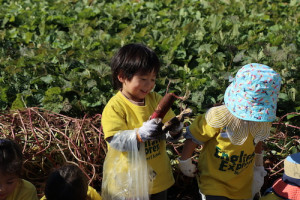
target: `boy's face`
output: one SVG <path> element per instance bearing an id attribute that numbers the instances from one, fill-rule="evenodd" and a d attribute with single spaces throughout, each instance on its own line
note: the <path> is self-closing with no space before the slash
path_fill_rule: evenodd
<path id="1" fill-rule="evenodd" d="M 122 88 L 122 92 L 125 96 L 131 100 L 139 102 L 143 100 L 144 100 L 145 96 L 154 88 L 156 78 L 156 74 L 153 70 L 151 73 L 145 74 L 138 73 L 134 75 L 130 81 L 121 77 L 122 76 L 118 76 L 119 80 L 122 84 L 123 86 Z"/>
<path id="2" fill-rule="evenodd" d="M 0 173 L 0 200 L 6 200 L 9 195 L 13 192 L 17 185 L 20 179 L 19 178 L 17 175 L 5 174 L 4 175 L 1 171 Z"/>

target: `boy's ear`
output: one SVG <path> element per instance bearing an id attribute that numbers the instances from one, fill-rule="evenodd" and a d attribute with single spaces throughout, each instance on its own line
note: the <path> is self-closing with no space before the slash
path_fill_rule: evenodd
<path id="1" fill-rule="evenodd" d="M 118 78 L 118 79 L 122 84 L 125 80 L 122 75 L 122 73 L 119 73 Z"/>

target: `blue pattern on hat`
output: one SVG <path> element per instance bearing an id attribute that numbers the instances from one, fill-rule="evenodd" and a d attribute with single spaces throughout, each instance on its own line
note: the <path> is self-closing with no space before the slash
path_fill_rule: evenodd
<path id="1" fill-rule="evenodd" d="M 225 104 L 228 109 L 232 114 L 238 118 L 245 120 L 251 121 L 266 122 L 271 122 L 275 120 L 276 116 L 276 112 L 278 97 L 280 86 L 281 80 L 280 75 L 271 68 L 262 64 L 252 63 L 244 66 L 237 72 L 236 76 L 231 84 L 227 87 L 224 98 Z"/>

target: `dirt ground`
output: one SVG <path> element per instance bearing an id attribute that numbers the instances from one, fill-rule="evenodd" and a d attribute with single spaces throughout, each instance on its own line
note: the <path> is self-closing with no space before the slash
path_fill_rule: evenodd
<path id="1" fill-rule="evenodd" d="M 168 191 L 168 200 L 201 200 L 201 197 L 200 197 L 197 183 L 196 178 L 192 178 L 184 176 L 181 174 L 175 174 L 175 183 Z"/>

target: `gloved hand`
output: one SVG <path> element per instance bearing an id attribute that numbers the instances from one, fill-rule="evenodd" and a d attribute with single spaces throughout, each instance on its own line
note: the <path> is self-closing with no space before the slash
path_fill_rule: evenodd
<path id="1" fill-rule="evenodd" d="M 156 140 L 161 139 L 165 137 L 165 135 L 162 130 L 163 124 L 159 118 L 154 118 L 143 123 L 143 124 L 137 131 L 137 137 L 139 141 L 140 142 L 144 142 L 148 140 Z"/>
<path id="2" fill-rule="evenodd" d="M 186 160 L 182 160 L 179 158 L 178 157 L 179 164 L 179 168 L 183 174 L 189 177 L 194 177 L 195 175 L 196 169 L 197 171 L 196 165 L 192 163 L 192 158 L 190 158 Z"/>
<path id="3" fill-rule="evenodd" d="M 252 186 L 252 198 L 254 197 L 256 193 L 260 192 L 262 185 L 263 187 L 264 182 L 264 178 L 267 174 L 267 172 L 264 168 L 263 166 L 254 166 L 254 170 Z"/>

